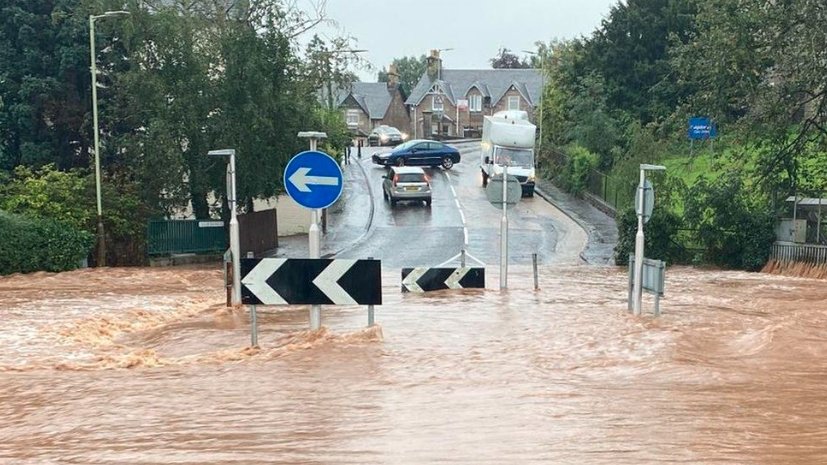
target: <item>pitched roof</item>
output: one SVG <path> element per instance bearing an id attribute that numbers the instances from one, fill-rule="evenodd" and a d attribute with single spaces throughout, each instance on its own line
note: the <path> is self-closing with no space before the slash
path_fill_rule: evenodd
<path id="1" fill-rule="evenodd" d="M 366 112 L 371 119 L 382 119 L 387 111 L 392 100 L 392 96 L 385 82 L 353 82 L 350 90 L 345 89 L 341 89 L 337 92 L 336 99 L 336 105 L 339 106 L 346 100 L 348 96 L 352 95 L 361 108 Z"/>
<path id="2" fill-rule="evenodd" d="M 406 101 L 406 105 L 418 105 L 429 92 L 435 83 L 439 83 L 447 97 L 452 103 L 456 103 L 455 99 L 464 97 L 472 87 L 478 88 L 484 96 L 491 98 L 492 104 L 496 104 L 513 85 L 531 105 L 539 105 L 543 81 L 541 71 L 537 69 L 503 69 L 461 70 L 443 69 L 440 73 L 441 80 L 431 79 L 426 72 L 422 76 L 409 97 Z"/>

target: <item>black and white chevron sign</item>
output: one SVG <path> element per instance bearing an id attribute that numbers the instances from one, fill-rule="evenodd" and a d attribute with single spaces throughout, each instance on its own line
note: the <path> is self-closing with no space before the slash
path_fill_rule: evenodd
<path id="1" fill-rule="evenodd" d="M 290 259 L 262 258 L 262 259 L 241 259 L 241 285 L 242 303 L 249 305 L 382 305 L 381 280 L 381 262 L 377 260 L 313 259 Z"/>
<path id="2" fill-rule="evenodd" d="M 422 268 L 402 268 L 402 292 L 423 292 L 447 289 L 485 288 L 485 269 L 481 267 L 435 268 L 420 267 Z"/>

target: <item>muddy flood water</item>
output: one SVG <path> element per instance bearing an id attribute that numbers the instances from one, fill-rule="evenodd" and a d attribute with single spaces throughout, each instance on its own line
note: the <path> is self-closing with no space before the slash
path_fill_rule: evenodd
<path id="1" fill-rule="evenodd" d="M 626 273 L 624 269 L 574 266 L 541 269 L 540 292 L 533 291 L 530 270 L 515 268 L 509 291 L 452 291 L 424 295 L 400 294 L 398 269 L 384 273 L 385 304 L 376 310 L 377 327 L 365 328 L 367 315 L 364 307 L 323 307 L 323 330 L 309 333 L 307 307 L 259 307 L 260 349 L 251 349 L 247 310 L 224 308 L 223 276 L 218 268 L 135 269 L 99 269 L 62 273 L 0 277 L 0 464 L 56 464 L 386 464 L 458 463 L 481 464 L 646 464 L 650 463 L 827 464 L 827 281 L 770 275 L 669 268 L 662 317 L 632 317 L 626 311 Z M 489 274 L 488 286 L 495 288 L 498 277 Z"/>

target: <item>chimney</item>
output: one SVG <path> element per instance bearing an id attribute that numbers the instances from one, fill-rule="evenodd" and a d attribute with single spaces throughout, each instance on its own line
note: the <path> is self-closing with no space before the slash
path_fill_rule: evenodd
<path id="1" fill-rule="evenodd" d="M 388 77 L 387 86 L 389 91 L 393 91 L 398 87 L 399 81 L 399 75 L 397 67 L 395 64 L 390 64 L 388 68 L 388 72 L 387 73 Z"/>
<path id="2" fill-rule="evenodd" d="M 440 57 L 440 51 L 437 49 L 432 49 L 429 56 L 427 60 L 427 71 L 430 78 L 432 80 L 438 79 L 441 74 L 442 65 L 442 61 Z"/>

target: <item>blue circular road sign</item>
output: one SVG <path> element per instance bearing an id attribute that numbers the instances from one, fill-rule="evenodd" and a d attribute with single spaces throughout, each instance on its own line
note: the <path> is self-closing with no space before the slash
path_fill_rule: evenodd
<path id="1" fill-rule="evenodd" d="M 305 151 L 294 156 L 288 163 L 284 172 L 284 185 L 289 196 L 300 205 L 309 209 L 321 209 L 329 207 L 340 197 L 343 187 L 343 175 L 339 164 L 330 156 L 325 153 L 317 151 Z"/>

